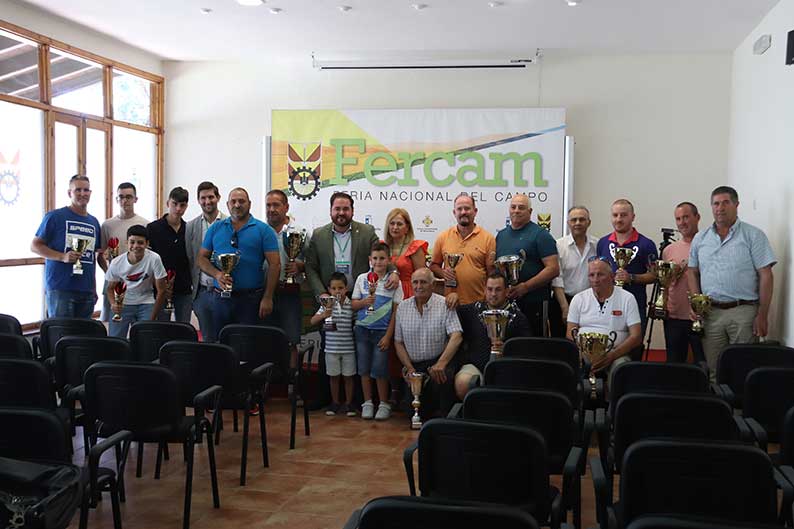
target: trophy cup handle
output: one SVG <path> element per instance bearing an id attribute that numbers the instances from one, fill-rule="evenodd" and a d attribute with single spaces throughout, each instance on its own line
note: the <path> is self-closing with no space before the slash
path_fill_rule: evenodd
<path id="1" fill-rule="evenodd" d="M 520 258 L 520 263 L 519 268 L 522 268 L 525 263 L 527 258 L 526 256 L 526 252 L 523 248 L 521 249 L 520 249 L 518 253 Z"/>
<path id="2" fill-rule="evenodd" d="M 616 340 L 617 336 L 616 331 L 611 331 L 609 334 L 609 340 L 608 345 L 607 352 L 611 351 L 614 347 L 614 344 Z"/>

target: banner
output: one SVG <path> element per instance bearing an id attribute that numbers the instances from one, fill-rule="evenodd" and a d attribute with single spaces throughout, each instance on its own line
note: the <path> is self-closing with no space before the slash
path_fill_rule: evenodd
<path id="1" fill-rule="evenodd" d="M 534 222 L 539 214 L 550 214 L 552 235 L 562 236 L 566 215 L 564 167 L 565 149 L 565 109 L 433 109 L 426 110 L 275 110 L 272 116 L 271 160 L 269 189 L 282 189 L 290 198 L 290 215 L 309 230 L 329 223 L 330 197 L 334 192 L 345 191 L 354 198 L 354 219 L 374 226 L 382 238 L 387 213 L 394 207 L 406 208 L 411 217 L 416 238 L 429 241 L 431 248 L 438 233 L 454 225 L 453 202 L 458 193 L 466 193 L 475 199 L 478 211 L 476 222 L 494 234 L 509 222 L 509 202 L 516 193 L 525 193 L 531 198 Z"/>

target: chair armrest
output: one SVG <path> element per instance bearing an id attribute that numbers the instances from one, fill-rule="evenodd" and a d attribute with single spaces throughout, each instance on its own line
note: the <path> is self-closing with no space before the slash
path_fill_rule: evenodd
<path id="1" fill-rule="evenodd" d="M 265 382 L 269 380 L 270 374 L 272 370 L 275 366 L 275 364 L 271 362 L 267 362 L 253 369 L 250 373 L 250 378 L 260 384 Z"/>
<path id="2" fill-rule="evenodd" d="M 50 374 L 54 373 L 55 369 L 55 357 L 53 356 L 47 358 L 43 360 L 43 363 L 47 370 Z"/>
<path id="3" fill-rule="evenodd" d="M 92 503 L 98 501 L 100 493 L 97 483 L 98 470 L 101 457 L 103 453 L 110 449 L 120 445 L 124 441 L 128 441 L 132 440 L 133 436 L 132 432 L 126 430 L 122 430 L 115 433 L 109 437 L 95 444 L 90 448 L 88 462 L 90 485 L 92 496 Z"/>
<path id="4" fill-rule="evenodd" d="M 599 458 L 591 458 L 590 462 L 592 479 L 595 493 L 596 509 L 597 519 L 601 529 L 607 529 L 608 525 L 607 509 L 608 505 L 608 488 L 610 485 L 606 477 L 602 463 Z"/>
<path id="5" fill-rule="evenodd" d="M 563 505 L 572 505 L 575 500 L 575 490 L 574 483 L 580 479 L 584 465 L 586 452 L 582 447 L 572 446 L 565 461 L 563 469 L 563 480 L 562 487 Z"/>
<path id="6" fill-rule="evenodd" d="M 304 358 L 307 353 L 312 354 L 315 346 L 314 344 L 309 344 L 304 346 L 297 349 L 297 359 L 298 365 L 302 365 Z"/>
<path id="7" fill-rule="evenodd" d="M 72 410 L 74 409 L 75 402 L 79 401 L 82 402 L 85 397 L 85 387 L 82 383 L 81 385 L 73 387 L 68 387 L 64 393 L 63 400 L 63 404 L 65 408 Z"/>
<path id="8" fill-rule="evenodd" d="M 418 441 L 415 441 L 405 449 L 403 455 L 403 461 L 409 486 L 410 496 L 416 496 L 416 491 L 414 479 L 413 462 L 413 454 L 418 448 Z"/>
<path id="9" fill-rule="evenodd" d="M 597 408 L 595 411 L 595 430 L 598 441 L 599 452 L 602 462 L 606 465 L 606 455 L 609 447 L 610 435 L 610 420 L 605 408 Z"/>
<path id="10" fill-rule="evenodd" d="M 745 422 L 750 429 L 758 445 L 763 451 L 767 452 L 768 437 L 767 433 L 763 426 L 754 418 L 744 418 Z"/>
<path id="11" fill-rule="evenodd" d="M 720 384 L 719 386 L 722 393 L 722 398 L 732 406 L 734 406 L 736 402 L 736 397 L 732 389 L 726 384 Z"/>
<path id="12" fill-rule="evenodd" d="M 607 525 L 608 529 L 619 529 L 617 521 L 617 516 L 615 510 L 613 506 L 609 506 L 607 509 Z"/>
<path id="13" fill-rule="evenodd" d="M 448 419 L 453 419 L 462 418 L 463 404 L 459 402 L 454 404 L 447 416 Z"/>
<path id="14" fill-rule="evenodd" d="M 32 351 L 34 359 L 41 360 L 40 351 L 40 337 L 35 335 L 32 339 Z"/>
<path id="15" fill-rule="evenodd" d="M 739 432 L 739 436 L 741 441 L 745 442 L 752 443 L 756 441 L 755 437 L 751 431 L 744 418 L 735 416 L 733 418 Z"/>
<path id="16" fill-rule="evenodd" d="M 221 396 L 223 391 L 223 387 L 219 385 L 213 385 L 194 396 L 193 403 L 195 409 L 206 410 L 210 408 L 214 408 L 217 401 Z"/>
<path id="17" fill-rule="evenodd" d="M 794 469 L 790 466 L 786 465 L 782 465 L 777 468 L 779 472 L 789 483 L 794 485 Z M 786 503 L 785 500 L 781 506 L 781 511 L 785 509 L 785 513 L 788 518 L 789 528 L 793 522 L 794 514 L 792 511 L 791 502 Z M 776 475 L 776 480 L 778 479 Z"/>
<path id="18" fill-rule="evenodd" d="M 600 401 L 604 401 L 605 397 L 605 395 L 604 380 L 599 378 L 600 379 L 596 379 L 596 398 Z"/>
<path id="19" fill-rule="evenodd" d="M 361 509 L 356 509 L 351 515 L 345 524 L 343 529 L 357 529 L 359 525 L 361 513 Z"/>
<path id="20" fill-rule="evenodd" d="M 161 359 L 157 358 L 150 361 L 151 364 L 158 365 L 160 364 L 160 360 Z"/>
<path id="21" fill-rule="evenodd" d="M 782 492 L 782 500 L 778 520 L 781 524 L 789 520 L 791 515 L 792 501 L 794 501 L 794 486 L 787 476 L 782 473 L 778 468 L 774 468 L 774 478 L 778 487 Z M 791 471 L 791 466 L 787 468 Z"/>

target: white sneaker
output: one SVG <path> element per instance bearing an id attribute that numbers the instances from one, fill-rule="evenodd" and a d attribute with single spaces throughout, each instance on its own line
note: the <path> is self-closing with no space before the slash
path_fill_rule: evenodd
<path id="1" fill-rule="evenodd" d="M 391 413 L 391 406 L 385 402 L 380 402 L 377 412 L 375 416 L 375 420 L 386 420 L 390 417 Z"/>
<path id="2" fill-rule="evenodd" d="M 362 404 L 362 413 L 361 415 L 362 419 L 369 420 L 373 419 L 374 415 L 374 405 L 370 399 Z"/>

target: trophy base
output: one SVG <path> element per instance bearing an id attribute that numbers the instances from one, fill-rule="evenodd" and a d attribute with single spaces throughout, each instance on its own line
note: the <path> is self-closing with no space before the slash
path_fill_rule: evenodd
<path id="1" fill-rule="evenodd" d="M 654 318 L 659 319 L 665 319 L 668 317 L 668 313 L 666 309 L 658 307 L 654 307 L 653 311 L 652 313 Z"/>
<path id="2" fill-rule="evenodd" d="M 75 275 L 83 275 L 83 268 L 73 268 L 73 270 L 72 274 Z"/>
<path id="3" fill-rule="evenodd" d="M 282 282 L 287 285 L 292 285 L 296 283 L 295 279 L 291 276 L 289 276 Z"/>
<path id="4" fill-rule="evenodd" d="M 422 426 L 422 422 L 418 415 L 414 415 L 411 420 L 411 430 L 420 430 Z"/>
<path id="5" fill-rule="evenodd" d="M 323 330 L 326 331 L 336 331 L 337 329 L 337 327 L 335 323 L 333 323 L 327 324 L 327 323 L 323 325 Z"/>
<path id="6" fill-rule="evenodd" d="M 615 282 L 615 286 L 623 287 L 625 284 L 625 282 L 624 281 L 616 280 Z"/>
<path id="7" fill-rule="evenodd" d="M 449 281 L 445 282 L 445 287 L 447 287 L 454 288 L 458 286 L 458 283 L 455 281 Z"/>
<path id="8" fill-rule="evenodd" d="M 232 297 L 232 291 L 230 290 L 222 290 L 219 297 L 227 299 Z"/>
<path id="9" fill-rule="evenodd" d="M 122 321 L 122 317 L 119 315 L 114 315 L 111 320 L 111 321 L 116 322 L 120 322 Z"/>

